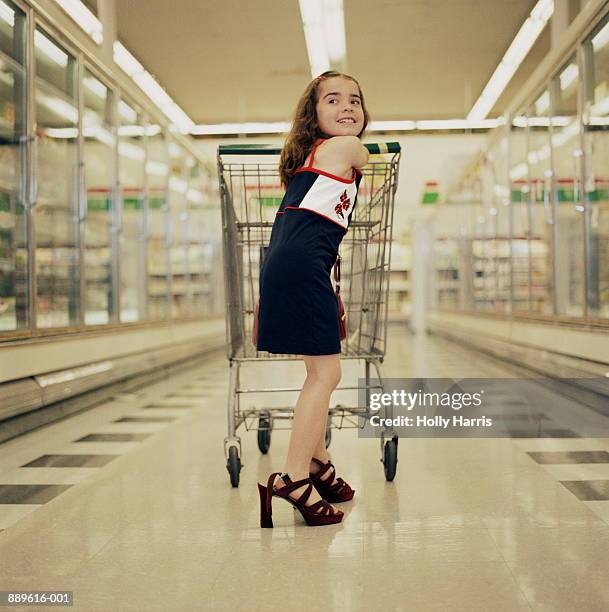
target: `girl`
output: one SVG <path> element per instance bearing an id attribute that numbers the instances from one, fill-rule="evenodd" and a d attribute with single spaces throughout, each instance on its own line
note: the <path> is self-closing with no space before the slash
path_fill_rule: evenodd
<path id="1" fill-rule="evenodd" d="M 344 513 L 327 503 L 351 500 L 355 491 L 341 478 L 335 479 L 335 470 L 325 448 L 325 432 L 330 397 L 341 378 L 338 306 L 329 275 L 337 256 L 339 245 L 348 227 L 354 208 L 361 175 L 357 170 L 368 163 L 368 151 L 359 140 L 369 120 L 360 86 L 352 77 L 333 71 L 327 71 L 311 82 L 298 103 L 294 120 L 281 155 L 279 170 L 282 184 L 286 191 L 273 225 L 269 246 L 261 269 L 257 350 L 274 353 L 303 355 L 307 375 L 295 407 L 293 424 L 284 471 L 271 474 L 266 485 L 258 484 L 261 508 L 261 527 L 272 527 L 272 496 L 282 497 L 298 509 L 308 525 L 325 525 L 341 522 Z"/>

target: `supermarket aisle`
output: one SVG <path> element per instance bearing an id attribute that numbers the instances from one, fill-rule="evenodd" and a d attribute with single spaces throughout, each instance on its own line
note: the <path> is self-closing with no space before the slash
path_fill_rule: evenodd
<path id="1" fill-rule="evenodd" d="M 221 446 L 226 426 L 227 367 L 221 355 L 198 370 L 189 372 L 14 441 L 0 447 L 0 520 L 0 589 L 73 589 L 76 610 L 279 610 L 289 596 L 297 609 L 394 610 L 451 610 L 606 609 L 609 604 L 609 513 L 604 520 L 558 481 L 562 479 L 525 452 L 533 450 L 609 450 L 606 440 L 401 439 L 396 481 L 385 483 L 377 441 L 359 439 L 353 430 L 335 432 L 330 450 L 343 476 L 358 490 L 354 502 L 342 505 L 346 515 L 343 525 L 309 529 L 286 503 L 274 503 L 274 530 L 259 529 L 256 482 L 281 466 L 287 445 L 287 432 L 274 432 L 269 455 L 259 455 L 254 433 L 242 433 L 244 468 L 239 489 L 230 488 Z M 386 376 L 509 376 L 503 367 L 437 338 L 414 339 L 392 327 L 392 344 L 385 370 Z M 23 494 L 26 504 L 7 504 L 8 485 L 56 485 L 66 489 Z M 302 372 L 298 367 L 281 369 L 282 381 L 298 384 Z M 586 467 L 570 465 L 573 480 Z"/>

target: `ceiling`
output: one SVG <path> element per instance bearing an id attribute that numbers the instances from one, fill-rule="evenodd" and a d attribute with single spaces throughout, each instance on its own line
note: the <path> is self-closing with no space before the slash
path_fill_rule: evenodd
<path id="1" fill-rule="evenodd" d="M 118 37 L 196 123 L 290 120 L 297 101 L 310 78 L 309 64 L 297 0 L 135 0 L 117 0 Z M 348 72 L 360 81 L 373 120 L 465 118 L 518 30 L 537 0 L 344 0 Z M 550 38 L 547 26 L 489 116 L 497 117 L 549 48 Z"/>

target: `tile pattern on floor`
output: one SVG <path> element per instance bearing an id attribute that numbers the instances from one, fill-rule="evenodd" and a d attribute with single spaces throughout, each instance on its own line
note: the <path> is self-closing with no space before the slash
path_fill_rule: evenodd
<path id="1" fill-rule="evenodd" d="M 4 531 L 21 519 L 68 490 L 74 485 L 99 474 L 100 470 L 122 455 L 136 449 L 142 443 L 190 413 L 196 405 L 203 400 L 203 394 L 198 394 L 197 387 L 192 387 L 189 404 L 179 404 L 169 398 L 176 395 L 175 389 L 190 389 L 192 384 L 196 384 L 196 369 L 187 378 L 177 378 L 160 384 L 167 389 L 158 394 L 153 387 L 147 392 L 117 395 L 112 401 L 125 402 L 126 408 L 118 410 L 123 415 L 113 419 L 103 417 L 96 427 L 97 431 L 78 436 L 58 451 L 36 456 L 15 469 L 0 470 L 0 531 Z M 130 427 L 128 431 L 103 431 L 104 428 L 113 428 L 118 423 L 122 427 Z M 155 430 L 147 432 L 137 430 L 152 424 Z M 55 423 L 49 429 L 61 429 L 61 423 Z M 102 405 L 96 408 L 102 415 L 104 409 Z"/>
<path id="2" fill-rule="evenodd" d="M 91 454 L 116 454 L 120 457 L 101 468 L 28 468 L 28 479 L 34 471 L 55 469 L 71 476 L 77 470 L 92 469 L 97 474 L 71 486 L 46 504 L 5 504 L 18 520 L 0 534 L 0 589 L 32 588 L 33 583 L 75 592 L 75 611 L 265 610 L 285 610 L 285 592 L 297 585 L 296 609 L 468 611 L 509 610 L 601 610 L 609 608 L 609 514 L 591 505 L 609 502 L 582 502 L 555 477 L 566 473 L 564 480 L 602 479 L 607 463 L 538 463 L 529 453 L 609 452 L 607 440 L 571 439 L 400 439 L 398 473 L 392 484 L 384 480 L 377 439 L 359 439 L 354 430 L 334 431 L 330 450 L 339 472 L 357 491 L 354 501 L 340 506 L 347 513 L 341 525 L 309 529 L 288 504 L 273 500 L 274 530 L 260 530 L 256 484 L 283 464 L 290 432 L 273 430 L 269 454 L 259 454 L 255 432 L 241 432 L 244 465 L 239 488 L 230 487 L 221 443 L 226 434 L 227 366 L 220 358 L 201 371 L 152 387 L 136 398 L 126 397 L 62 424 L 75 429 L 61 439 L 59 426 L 26 438 L 3 457 L 18 467 L 44 454 L 89 454 L 80 447 L 91 445 Z M 384 376 L 500 376 L 506 373 L 486 356 L 470 353 L 450 343 L 432 338 L 419 339 L 391 330 L 391 350 L 384 365 Z M 254 381 L 265 385 L 274 375 L 290 386 L 302 383 L 304 373 L 301 364 L 289 369 L 273 363 L 273 372 L 253 372 Z M 121 417 L 150 415 L 149 404 L 158 405 L 159 415 L 176 414 L 175 422 L 113 422 Z M 203 393 L 179 411 L 166 396 L 177 396 L 187 386 Z M 89 438 L 96 435 L 145 434 L 147 439 L 113 437 Z M 345 363 L 343 377 L 353 378 L 352 366 Z M 292 394 L 276 400 L 282 405 L 290 405 Z M 0 446 L 0 485 L 4 474 Z"/>

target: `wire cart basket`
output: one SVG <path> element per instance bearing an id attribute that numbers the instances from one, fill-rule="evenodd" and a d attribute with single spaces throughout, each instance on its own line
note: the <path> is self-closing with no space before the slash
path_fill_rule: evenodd
<path id="1" fill-rule="evenodd" d="M 280 148 L 270 145 L 221 145 L 218 150 L 218 171 L 221 200 L 226 313 L 227 357 L 229 362 L 228 434 L 223 443 L 232 487 L 238 487 L 242 463 L 241 440 L 236 433 L 240 426 L 257 431 L 259 449 L 264 455 L 269 451 L 273 429 L 288 429 L 293 415 L 293 406 L 245 407 L 241 397 L 247 394 L 299 392 L 301 388 L 242 386 L 241 369 L 264 361 L 277 368 L 280 362 L 301 360 L 299 355 L 278 355 L 257 351 L 251 340 L 255 304 L 258 298 L 259 273 L 269 241 L 275 215 L 283 196 L 278 169 Z M 347 337 L 341 344 L 341 359 L 363 361 L 365 386 L 339 386 L 336 390 L 364 391 L 365 406 L 346 406 L 339 404 L 329 408 L 326 433 L 326 446 L 330 445 L 332 428 L 358 427 L 358 419 L 370 417 L 369 396 L 372 389 L 382 389 L 381 365 L 386 351 L 388 298 L 394 204 L 401 151 L 399 143 L 365 144 L 371 154 L 369 163 L 364 169 L 353 217 L 340 246 L 342 275 L 341 290 L 347 315 Z M 387 481 L 392 481 L 396 474 L 398 437 L 391 427 L 381 431 L 381 460 Z M 384 409 L 385 416 L 392 418 L 391 406 Z M 371 379 L 371 365 L 376 373 L 376 380 Z"/>

